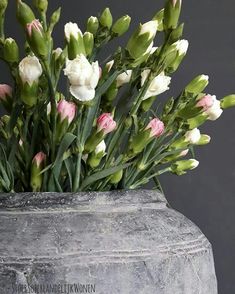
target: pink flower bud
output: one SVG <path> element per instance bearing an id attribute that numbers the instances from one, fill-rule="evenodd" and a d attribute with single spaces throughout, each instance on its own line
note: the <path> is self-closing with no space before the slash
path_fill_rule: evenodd
<path id="1" fill-rule="evenodd" d="M 176 0 L 172 0 L 172 4 L 174 8 L 175 7 L 178 1 L 179 1 L 179 5 L 181 6 L 182 2 L 181 4 L 182 0 Z"/>
<path id="2" fill-rule="evenodd" d="M 68 123 L 70 124 L 73 120 L 75 118 L 76 112 L 76 106 L 73 102 L 69 102 L 63 99 L 58 103 L 57 110 L 60 115 L 61 121 L 65 121 L 63 120 L 68 119 Z"/>
<path id="3" fill-rule="evenodd" d="M 38 169 L 40 166 L 41 166 L 46 159 L 46 157 L 45 153 L 41 152 L 37 153 L 33 159 L 33 163 L 36 163 Z"/>
<path id="4" fill-rule="evenodd" d="M 151 120 L 146 128 L 146 130 L 151 129 L 150 137 L 159 137 L 164 133 L 165 127 L 163 122 L 157 118 L 155 118 Z"/>
<path id="5" fill-rule="evenodd" d="M 1 100 L 5 100 L 6 98 L 6 96 L 12 97 L 12 89 L 9 85 L 5 84 L 0 84 L 0 98 Z"/>
<path id="6" fill-rule="evenodd" d="M 33 20 L 30 24 L 29 22 L 26 27 L 28 35 L 31 37 L 33 29 L 34 30 L 35 30 L 41 34 L 42 35 L 43 28 L 42 25 L 38 19 Z"/>
<path id="7" fill-rule="evenodd" d="M 111 113 L 103 113 L 102 116 L 101 114 L 97 120 L 97 130 L 99 131 L 103 130 L 104 134 L 107 134 L 113 131 L 116 127 L 116 122 L 114 121 L 112 116 Z"/>
<path id="8" fill-rule="evenodd" d="M 204 111 L 206 111 L 210 108 L 211 108 L 214 103 L 214 101 L 213 96 L 212 96 L 208 94 L 208 95 L 203 96 L 197 103 L 196 106 L 198 107 L 202 107 Z"/>

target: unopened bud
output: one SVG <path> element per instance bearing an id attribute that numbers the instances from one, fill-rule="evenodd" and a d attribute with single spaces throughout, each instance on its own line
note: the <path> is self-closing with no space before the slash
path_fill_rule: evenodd
<path id="1" fill-rule="evenodd" d="M 221 105 L 222 109 L 225 109 L 230 108 L 235 106 L 235 94 L 232 95 L 231 95 L 224 97 L 221 101 Z"/>
<path id="2" fill-rule="evenodd" d="M 191 93 L 195 95 L 200 94 L 206 87 L 209 83 L 209 77 L 206 75 L 200 75 L 195 78 L 186 86 L 185 91 L 186 92 Z"/>
<path id="3" fill-rule="evenodd" d="M 187 170 L 192 170 L 198 167 L 199 163 L 197 160 L 193 159 L 188 159 L 190 160 L 184 160 L 178 161 L 171 165 L 171 172 L 178 175 L 182 175 L 186 173 Z"/>
<path id="4" fill-rule="evenodd" d="M 46 12 L 48 7 L 48 0 L 34 0 L 34 4 L 37 9 L 42 12 Z"/>
<path id="5" fill-rule="evenodd" d="M 99 22 L 97 17 L 92 16 L 88 19 L 87 24 L 87 32 L 89 32 L 93 34 L 94 36 L 97 32 L 99 27 Z"/>
<path id="6" fill-rule="evenodd" d="M 109 8 L 106 8 L 102 13 L 99 20 L 101 25 L 104 27 L 107 27 L 109 30 L 111 27 L 113 22 L 113 18 Z"/>
<path id="7" fill-rule="evenodd" d="M 86 52 L 86 55 L 89 56 L 92 54 L 94 46 L 94 37 L 92 33 L 88 32 L 86 32 L 83 36 L 83 40 Z"/>
<path id="8" fill-rule="evenodd" d="M 18 62 L 19 60 L 19 49 L 17 44 L 15 40 L 11 38 L 7 38 L 5 41 L 3 51 L 4 58 L 7 62 L 11 63 Z"/>
<path id="9" fill-rule="evenodd" d="M 126 33 L 128 30 L 130 26 L 131 19 L 130 16 L 127 15 L 122 17 L 116 21 L 112 28 L 112 31 L 119 36 L 120 36 Z"/>
<path id="10" fill-rule="evenodd" d="M 17 18 L 18 20 L 24 28 L 25 28 L 27 24 L 32 22 L 35 18 L 35 16 L 31 8 L 26 4 L 20 0 L 17 0 Z"/>

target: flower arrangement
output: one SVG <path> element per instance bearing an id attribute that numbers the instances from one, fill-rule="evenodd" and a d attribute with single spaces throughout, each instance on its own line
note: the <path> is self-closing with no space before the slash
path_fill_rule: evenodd
<path id="1" fill-rule="evenodd" d="M 48 0 L 34 0 L 34 9 L 21 0 L 17 0 L 17 18 L 23 29 L 26 40 L 24 58 L 20 58 L 19 47 L 14 39 L 4 37 L 4 19 L 8 1 L 2 0 L 0 4 L 0 58 L 8 64 L 13 80 L 13 85 L 0 84 L 0 101 L 6 112 L 1 118 L 0 141 L 0 188 L 1 192 L 48 191 L 64 192 L 91 191 L 102 191 L 116 189 L 136 189 L 153 180 L 159 188 L 158 176 L 167 172 L 182 175 L 198 166 L 198 161 L 191 159 L 194 147 L 207 144 L 211 141 L 208 135 L 200 133 L 199 126 L 209 120 L 213 121 L 219 118 L 224 110 L 235 105 L 235 95 L 229 95 L 218 101 L 215 95 L 206 94 L 204 90 L 208 84 L 208 75 L 199 75 L 186 85 L 179 95 L 164 102 L 159 96 L 169 89 L 173 73 L 177 70 L 187 53 L 188 41 L 182 38 L 184 24 L 179 23 L 182 0 L 167 0 L 165 8 L 155 14 L 152 20 L 140 25 L 131 36 L 125 47 L 120 47 L 103 63 L 99 61 L 99 53 L 105 45 L 127 32 L 132 18 L 126 15 L 115 21 L 108 7 L 98 17 L 89 17 L 86 30 L 83 34 L 76 23 L 66 23 L 65 28 L 65 48 L 53 48 L 52 32 L 60 17 L 60 9 L 56 10 L 48 20 L 47 14 Z M 68 82 L 68 93 L 61 93 L 58 84 L 62 75 Z M 157 47 L 153 47 L 157 33 L 164 35 L 164 42 Z"/>

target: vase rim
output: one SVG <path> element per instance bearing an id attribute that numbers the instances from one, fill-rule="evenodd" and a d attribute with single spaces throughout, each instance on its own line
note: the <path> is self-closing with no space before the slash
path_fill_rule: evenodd
<path id="1" fill-rule="evenodd" d="M 88 207 L 86 208 L 105 206 L 136 205 L 142 205 L 152 203 L 161 203 L 166 204 L 166 200 L 164 195 L 160 191 L 156 190 L 113 190 L 115 191 L 99 192 L 80 192 L 74 193 L 44 192 L 12 193 L 0 193 L 0 212 L 6 210 L 6 211 L 19 210 L 23 211 L 25 210 L 46 209 L 71 208 L 75 208 Z"/>

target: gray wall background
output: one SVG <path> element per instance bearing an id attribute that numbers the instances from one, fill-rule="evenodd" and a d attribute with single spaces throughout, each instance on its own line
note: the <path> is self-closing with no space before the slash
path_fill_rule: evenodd
<path id="1" fill-rule="evenodd" d="M 214 123 L 208 123 L 203 129 L 204 133 L 208 133 L 212 138 L 211 144 L 197 150 L 196 155 L 200 162 L 199 168 L 185 176 L 179 177 L 168 175 L 162 177 L 162 184 L 167 198 L 172 206 L 187 216 L 199 226 L 213 244 L 220 294 L 231 294 L 235 293 L 235 176 L 235 109 L 227 111 L 222 118 Z M 187 57 L 180 69 L 174 76 L 170 91 L 176 94 L 197 74 L 204 73 L 210 75 L 210 84 L 208 88 L 208 92 L 220 98 L 230 93 L 235 93 L 235 19 L 234 15 L 235 7 L 234 0 L 188 0 L 183 2 L 182 21 L 186 24 L 184 37 L 190 41 L 190 47 Z M 118 17 L 127 13 L 133 17 L 132 28 L 140 21 L 144 22 L 153 16 L 154 12 L 163 7 L 164 0 L 147 0 L 143 1 L 129 0 L 76 0 L 50 0 L 50 12 L 59 6 L 63 6 L 62 19 L 55 32 L 55 39 L 58 46 L 63 44 L 63 25 L 68 21 L 75 21 L 79 23 L 80 27 L 84 28 L 85 20 L 91 15 L 95 15 L 105 7 L 108 6 L 112 9 L 114 16 Z M 20 42 L 22 32 L 15 20 L 15 1 L 9 0 L 9 6 L 6 31 L 8 36 L 14 37 Z M 9 82 L 9 78 L 5 73 L 5 67 L 0 64 L 0 82 Z M 117 46 L 116 42 L 108 51 Z M 32 4 L 32 0 L 27 2 Z"/>

